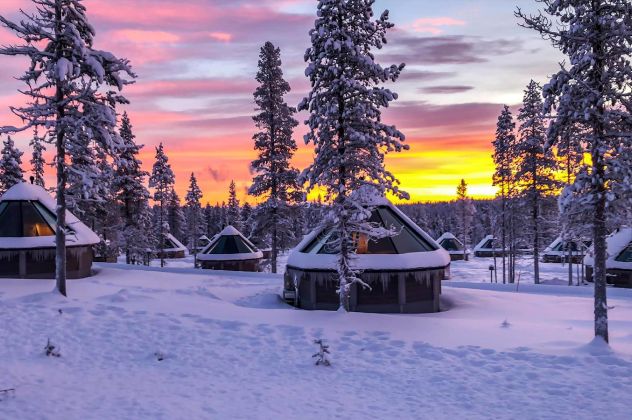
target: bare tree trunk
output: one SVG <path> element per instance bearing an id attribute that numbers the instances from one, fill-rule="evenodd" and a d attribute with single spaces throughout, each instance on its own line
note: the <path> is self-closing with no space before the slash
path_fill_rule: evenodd
<path id="1" fill-rule="evenodd" d="M 568 251 L 568 269 L 569 277 L 568 282 L 569 280 L 569 285 L 573 286 L 573 272 L 572 268 L 573 262 L 573 256 L 572 245 L 568 244 L 567 245 L 566 247 Z"/>
<path id="2" fill-rule="evenodd" d="M 59 131 L 57 135 L 56 145 L 57 153 L 57 174 L 56 215 L 57 219 L 56 236 L 56 282 L 57 288 L 62 295 L 67 296 L 66 287 L 66 244 L 65 240 L 66 232 L 66 216 L 65 189 L 66 185 L 65 160 L 64 135 L 63 131 Z M 60 113 L 63 117 L 63 108 L 60 106 Z"/>
<path id="3" fill-rule="evenodd" d="M 501 222 L 502 224 L 501 229 L 502 241 L 501 239 L 502 253 L 502 266 L 503 274 L 502 272 L 503 282 L 504 285 L 507 281 L 506 276 L 506 216 L 505 211 L 506 213 L 505 190 L 505 185 L 504 180 L 501 186 L 501 206 L 502 204 L 501 212 L 502 210 L 501 217 Z"/>
<path id="4" fill-rule="evenodd" d="M 606 261 L 607 257 L 605 212 L 606 201 L 605 188 L 602 182 L 598 187 L 597 199 L 593 224 L 594 260 L 594 305 L 595 327 L 595 336 L 601 337 L 607 342 L 609 341 L 608 328 L 607 291 L 606 293 L 607 283 Z M 596 178 L 604 180 L 604 166 L 601 162 L 601 156 L 593 156 L 594 167 L 596 170 Z"/>
<path id="5" fill-rule="evenodd" d="M 272 257 L 271 266 L 272 264 L 271 271 L 273 273 L 277 273 L 278 248 L 278 233 L 277 224 L 278 222 L 277 209 L 276 206 L 273 210 L 273 227 L 272 250 Z"/>
<path id="6" fill-rule="evenodd" d="M 58 105 L 57 126 L 56 151 L 57 155 L 56 170 L 57 174 L 56 211 L 57 222 L 56 233 L 56 284 L 57 288 L 62 295 L 67 296 L 66 285 L 66 244 L 65 240 L 66 232 L 66 211 L 65 192 L 66 184 L 64 134 L 63 124 L 59 124 L 65 116 L 65 112 L 64 105 Z M 55 2 L 55 16 L 57 23 L 55 31 L 58 35 L 64 30 L 59 26 L 62 19 L 62 7 L 61 2 Z M 64 94 L 61 87 L 58 82 L 56 89 L 55 101 L 59 104 L 62 102 Z M 63 55 L 62 47 L 58 45 L 56 49 L 56 58 L 61 59 Z"/>
<path id="7" fill-rule="evenodd" d="M 161 268 L 163 268 L 165 264 L 164 253 L 165 234 L 164 229 L 164 223 L 163 219 L 164 215 L 163 207 L 164 197 L 161 196 L 160 209 L 160 248 L 161 256 L 160 254 L 161 262 Z"/>

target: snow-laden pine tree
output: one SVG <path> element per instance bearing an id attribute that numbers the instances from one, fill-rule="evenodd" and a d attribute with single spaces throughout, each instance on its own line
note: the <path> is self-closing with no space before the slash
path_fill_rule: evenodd
<path id="1" fill-rule="evenodd" d="M 154 256 L 154 252 L 157 242 L 155 230 L 153 224 L 153 213 L 148 198 L 139 203 L 138 210 L 136 214 L 136 224 L 134 227 L 135 230 L 128 231 L 128 234 L 134 237 L 129 241 L 132 245 L 130 259 L 131 264 L 143 264 L 149 266 Z"/>
<path id="2" fill-rule="evenodd" d="M 4 194 L 8 189 L 15 185 L 24 181 L 22 168 L 21 168 L 23 152 L 16 148 L 13 140 L 9 137 L 3 141 L 3 148 L 1 152 L 0 163 L 0 195 Z"/>
<path id="3" fill-rule="evenodd" d="M 66 149 L 66 155 L 69 159 L 71 170 L 67 172 L 66 205 L 69 210 L 87 225 L 94 230 L 100 204 L 102 204 L 109 193 L 110 174 L 106 165 L 99 165 L 100 160 L 93 143 L 86 134 L 82 134 Z"/>
<path id="4" fill-rule="evenodd" d="M 115 105 L 129 103 L 120 93 L 124 85 L 129 83 L 124 77 L 135 77 L 127 60 L 117 58 L 109 52 L 93 49 L 93 42 L 95 33 L 86 16 L 86 9 L 81 0 L 32 0 L 37 9 L 31 15 L 22 11 L 23 19 L 18 23 L 12 22 L 0 15 L 0 22 L 23 41 L 22 45 L 16 45 L 0 48 L 1 55 L 28 57 L 29 62 L 26 71 L 18 78 L 27 85 L 21 92 L 28 97 L 25 105 L 10 108 L 25 124 L 19 127 L 6 126 L 0 129 L 0 133 L 13 133 L 40 127 L 47 131 L 45 137 L 55 144 L 55 157 L 57 178 L 56 193 L 57 204 L 56 209 L 56 278 L 58 291 L 66 296 L 66 190 L 67 174 L 73 170 L 72 163 L 66 160 L 67 151 L 73 151 L 75 142 L 83 142 L 83 135 L 92 140 L 96 148 L 112 155 L 121 141 L 114 132 L 116 121 Z"/>
<path id="5" fill-rule="evenodd" d="M 388 21 L 388 10 L 375 20 L 372 8 L 374 0 L 319 0 L 315 26 L 310 32 L 312 46 L 307 49 L 304 59 L 308 64 L 305 74 L 311 81 L 312 89 L 299 106 L 298 110 L 307 110 L 310 114 L 306 123 L 310 130 L 305 136 L 305 142 L 315 144 L 315 160 L 301 175 L 301 180 L 307 182 L 307 192 L 318 188 L 325 189 L 325 200 L 331 203 L 322 226 L 332 231 L 330 247 L 337 255 L 336 263 L 341 308 L 349 310 L 349 292 L 352 284 L 357 283 L 366 286 L 353 266 L 355 252 L 354 233 L 374 238 L 390 234 L 368 222 L 372 209 L 366 207 L 366 195 L 382 195 L 389 191 L 399 198 L 408 198 L 407 194 L 398 188 L 399 181 L 383 166 L 386 152 L 398 152 L 409 147 L 402 144 L 405 136 L 392 125 L 385 124 L 381 118 L 381 109 L 397 98 L 397 94 L 381 86 L 385 81 L 397 81 L 404 64 L 384 68 L 377 63 L 371 49 L 380 49 L 386 41 L 386 31 L 394 25 Z"/>
<path id="6" fill-rule="evenodd" d="M 232 180 L 229 186 L 229 197 L 225 215 L 227 225 L 231 225 L 239 230 L 241 229 L 240 212 L 240 202 L 237 198 L 236 191 L 236 184 Z"/>
<path id="7" fill-rule="evenodd" d="M 186 222 L 187 228 L 187 234 L 189 241 L 189 248 L 193 251 L 194 257 L 194 267 L 197 267 L 197 245 L 198 239 L 204 231 L 204 219 L 201 204 L 202 192 L 198 185 L 197 180 L 194 173 L 192 171 L 190 179 L 190 185 L 185 198 L 185 206 L 187 214 Z"/>
<path id="8" fill-rule="evenodd" d="M 147 205 L 146 203 L 151 195 L 145 186 L 145 180 L 150 174 L 142 169 L 142 162 L 138 157 L 139 152 L 144 146 L 136 143 L 128 113 L 124 112 L 121 121 L 119 133 L 123 141 L 123 145 L 116 162 L 116 168 L 112 184 L 118 200 L 122 219 L 123 249 L 125 253 L 127 264 L 139 264 L 143 262 L 146 255 L 148 246 L 145 233 L 152 230 L 151 223 L 147 224 L 146 215 L 138 216 Z"/>
<path id="9" fill-rule="evenodd" d="M 615 222 L 620 213 L 628 210 L 632 176 L 632 163 L 630 157 L 632 146 L 632 102 L 629 88 L 632 84 L 632 68 L 630 61 L 632 50 L 632 3 L 628 0 L 544 0 L 544 12 L 534 16 L 525 15 L 519 8 L 516 15 L 523 20 L 523 26 L 537 31 L 569 58 L 560 64 L 560 69 L 543 89 L 545 112 L 555 114 L 555 118 L 549 125 L 547 147 L 555 146 L 569 125 L 581 127 L 586 150 L 591 155 L 590 164 L 580 169 L 571 187 L 564 188 L 560 201 L 562 208 L 572 207 L 591 216 L 587 229 L 591 229 L 594 249 L 594 293 L 595 335 L 608 341 L 608 311 L 606 289 L 607 221 Z"/>
<path id="10" fill-rule="evenodd" d="M 287 229 L 291 202 L 300 201 L 302 195 L 297 179 L 300 171 L 290 166 L 290 161 L 297 148 L 293 135 L 293 130 L 299 123 L 293 116 L 297 110 L 287 105 L 283 97 L 290 92 L 290 85 L 282 76 L 280 50 L 267 41 L 260 51 L 256 80 L 259 84 L 254 93 L 257 115 L 252 118 L 260 131 L 254 135 L 255 145 L 258 155 L 251 165 L 256 175 L 248 193 L 254 196 L 267 198 L 264 202 L 258 206 L 256 213 L 256 223 L 259 230 L 269 233 L 272 251 L 272 272 L 276 274 L 279 243 L 285 237 L 293 237 L 293 229 Z"/>
<path id="11" fill-rule="evenodd" d="M 532 239 L 535 283 L 539 284 L 539 253 L 541 245 L 541 235 L 542 225 L 546 223 L 540 211 L 544 198 L 556 193 L 560 186 L 559 181 L 555 179 L 559 164 L 551 148 L 545 148 L 546 138 L 546 129 L 542 112 L 542 89 L 538 83 L 532 79 L 525 90 L 523 102 L 517 118 L 520 123 L 518 130 L 518 141 L 516 151 L 517 166 L 515 175 L 516 181 L 522 193 L 531 216 L 531 235 Z"/>
<path id="12" fill-rule="evenodd" d="M 211 206 L 209 202 L 207 202 L 205 207 L 203 213 L 205 220 L 205 225 L 206 229 L 205 234 L 209 239 L 213 237 L 217 232 L 216 229 L 216 216 L 215 207 Z"/>
<path id="13" fill-rule="evenodd" d="M 44 143 L 46 139 L 38 137 L 38 130 L 36 125 L 34 130 L 34 134 L 32 139 L 29 144 L 32 148 L 32 157 L 30 161 L 32 168 L 33 183 L 42 187 L 45 188 L 44 173 L 44 166 L 47 165 L 42 153 L 46 150 Z"/>
<path id="14" fill-rule="evenodd" d="M 463 178 L 457 188 L 457 203 L 458 220 L 459 232 L 463 245 L 463 257 L 465 261 L 467 251 L 467 247 L 470 242 L 470 234 L 472 227 L 472 223 L 476 209 L 473 204 L 467 193 L 467 184 Z"/>
<path id="15" fill-rule="evenodd" d="M 240 222 L 244 229 L 244 234 L 248 237 L 251 233 L 251 228 L 253 221 L 252 219 L 254 210 L 251 205 L 247 202 L 245 202 L 242 207 L 240 213 Z"/>
<path id="16" fill-rule="evenodd" d="M 186 234 L 187 228 L 186 218 L 181 203 L 181 199 L 173 187 L 172 186 L 167 202 L 167 216 L 169 227 L 169 232 L 180 242 L 186 243 Z"/>
<path id="17" fill-rule="evenodd" d="M 155 162 L 149 180 L 149 187 L 154 189 L 153 199 L 157 204 L 154 216 L 157 223 L 157 234 L 158 248 L 160 251 L 161 267 L 164 267 L 164 255 L 165 241 L 166 237 L 169 232 L 169 226 L 166 212 L 171 190 L 175 182 L 175 176 L 168 161 L 168 157 L 164 154 L 164 148 L 161 142 L 156 149 Z"/>
<path id="18" fill-rule="evenodd" d="M 512 169 L 514 150 L 516 141 L 515 134 L 515 125 L 512 114 L 506 104 L 497 120 L 496 137 L 493 142 L 494 150 L 493 158 L 496 168 L 493 178 L 493 185 L 499 187 L 500 204 L 501 208 L 500 217 L 500 222 L 502 257 L 503 283 L 506 283 L 507 279 L 506 255 L 508 230 L 507 221 L 507 210 L 508 190 L 512 181 L 513 174 Z"/>

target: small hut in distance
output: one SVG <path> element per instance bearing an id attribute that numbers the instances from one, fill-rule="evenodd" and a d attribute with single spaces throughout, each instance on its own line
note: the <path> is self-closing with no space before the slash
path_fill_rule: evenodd
<path id="1" fill-rule="evenodd" d="M 572 241 L 567 244 L 561 237 L 557 237 L 545 250 L 542 256 L 543 262 L 554 263 L 568 262 L 570 258 L 572 262 L 576 264 L 580 263 L 585 255 L 586 251 L 591 246 L 591 241 L 582 241 L 580 242 Z"/>
<path id="2" fill-rule="evenodd" d="M 471 252 L 469 249 L 465 249 L 465 247 L 461 241 L 457 239 L 454 235 L 449 232 L 447 232 L 437 239 L 437 243 L 443 247 L 450 255 L 452 261 L 464 260 L 469 261 L 469 257 Z"/>
<path id="3" fill-rule="evenodd" d="M 209 269 L 233 271 L 259 271 L 263 253 L 242 234 L 235 228 L 229 225 L 221 232 L 213 238 L 197 257 L 200 262 L 203 269 Z"/>
<path id="4" fill-rule="evenodd" d="M 474 249 L 474 253 L 475 257 L 486 257 L 501 256 L 503 251 L 502 248 L 494 248 L 494 239 L 493 235 L 488 235 L 480 241 Z"/>
<path id="5" fill-rule="evenodd" d="M 167 234 L 164 239 L 164 243 L 162 247 L 159 246 L 155 253 L 157 258 L 176 259 L 180 259 L 185 258 L 187 248 L 171 234 Z"/>
<path id="6" fill-rule="evenodd" d="M 15 278 L 50 279 L 55 278 L 56 245 L 55 241 L 56 223 L 56 201 L 41 186 L 26 183 L 20 183 L 10 188 L 0 199 L 0 277 Z M 67 230 L 66 237 L 67 278 L 72 279 L 90 277 L 92 264 L 94 257 L 93 246 L 101 241 L 95 233 L 67 210 L 66 215 Z"/>

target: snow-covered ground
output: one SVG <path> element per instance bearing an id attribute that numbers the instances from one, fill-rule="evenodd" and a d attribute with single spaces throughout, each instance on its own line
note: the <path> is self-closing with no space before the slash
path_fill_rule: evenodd
<path id="1" fill-rule="evenodd" d="M 611 348 L 592 342 L 592 287 L 522 284 L 516 293 L 516 285 L 489 284 L 488 259 L 453 264 L 451 280 L 443 283 L 443 313 L 418 315 L 347 314 L 303 311 L 288 307 L 278 296 L 282 274 L 213 272 L 170 266 L 164 269 L 98 264 L 99 272 L 92 278 L 68 282 L 68 300 L 52 292 L 53 281 L 1 280 L 0 287 L 0 389 L 15 388 L 15 396 L 0 400 L 0 419 L 137 419 L 397 419 L 630 419 L 632 401 L 632 290 L 610 289 Z M 315 338 L 322 338 L 332 351 L 331 367 L 314 366 Z M 546 264 L 544 278 L 564 278 L 564 267 Z M 61 358 L 46 357 L 43 350 L 48 339 L 60 349 Z"/>

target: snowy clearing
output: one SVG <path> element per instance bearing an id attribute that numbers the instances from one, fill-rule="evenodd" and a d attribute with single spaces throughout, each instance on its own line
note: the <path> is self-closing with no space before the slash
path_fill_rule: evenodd
<path id="1" fill-rule="evenodd" d="M 489 261 L 453 264 L 452 280 L 443 283 L 443 313 L 416 315 L 345 314 L 291 309 L 278 296 L 282 275 L 259 273 L 217 273 L 176 267 L 120 270 L 118 265 L 98 264 L 100 272 L 92 278 L 69 282 L 69 300 L 51 292 L 53 281 L 29 280 L 3 280 L 0 292 L 0 313 L 5 326 L 0 332 L 0 389 L 16 388 L 15 396 L 0 401 L 0 418 L 15 419 L 274 419 L 391 419 L 482 419 L 591 419 L 605 412 L 611 420 L 630 418 L 632 383 L 632 290 L 610 289 L 612 350 L 591 342 L 593 331 L 591 287 L 523 285 L 517 294 L 514 285 L 471 283 Z M 314 366 L 315 338 L 323 338 L 332 351 L 331 367 Z M 44 347 L 48 339 L 60 350 L 61 358 L 46 357 Z"/>

